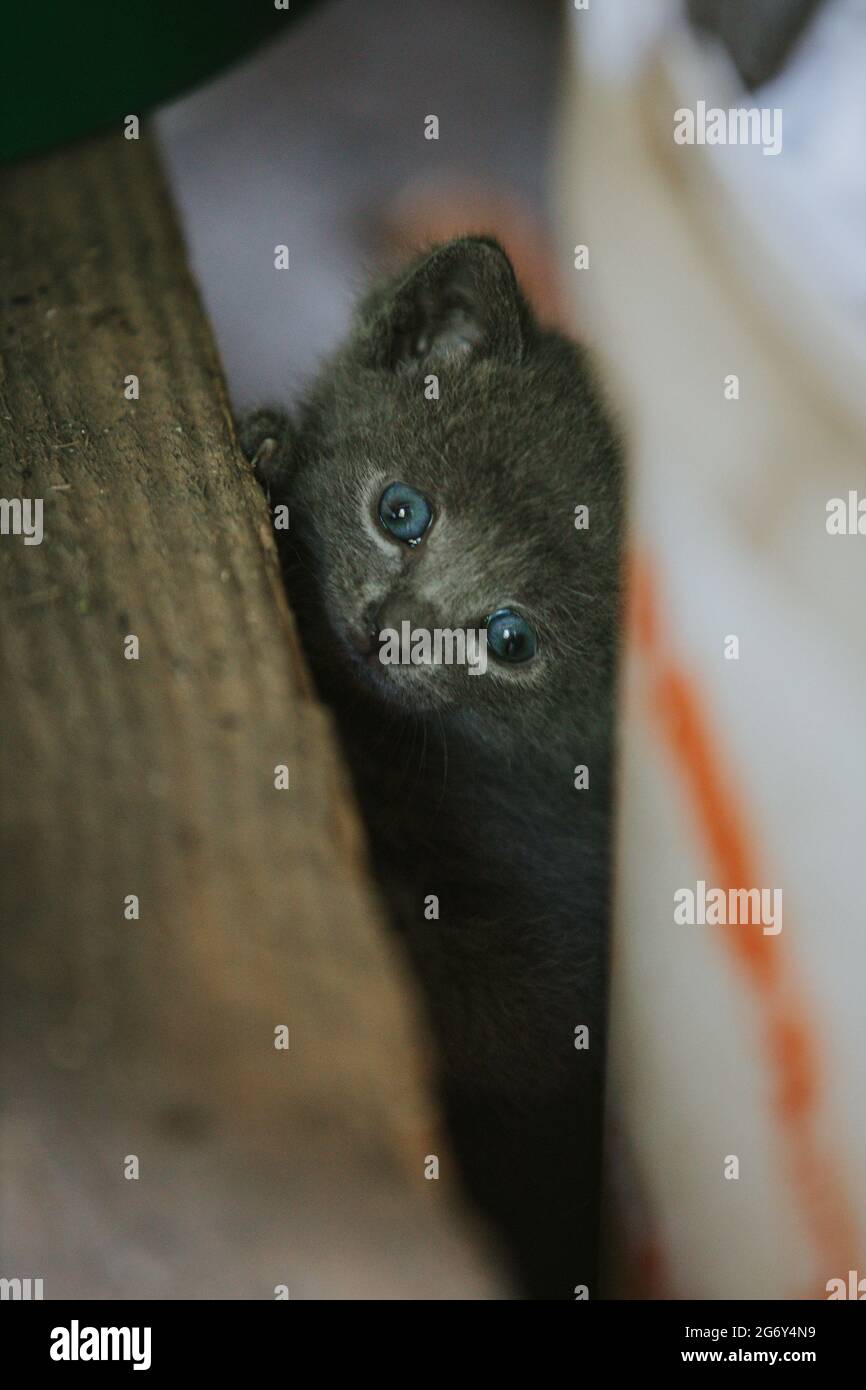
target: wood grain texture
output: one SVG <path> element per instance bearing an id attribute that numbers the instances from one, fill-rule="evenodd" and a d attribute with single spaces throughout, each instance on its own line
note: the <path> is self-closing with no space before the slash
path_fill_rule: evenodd
<path id="1" fill-rule="evenodd" d="M 4 1044 L 2 1275 L 45 1279 L 45 1297 L 269 1297 L 284 1283 L 293 1298 L 496 1298 L 504 1293 L 449 1181 L 451 1164 L 424 1093 L 424 1050 L 399 957 L 387 938 L 367 879 L 364 843 L 327 717 L 314 700 L 281 585 L 267 510 L 236 444 L 216 351 L 194 290 L 152 145 L 109 136 L 3 172 L 0 280 L 5 307 L 0 365 L 0 496 L 44 499 L 43 544 L 0 535 Z M 441 1155 L 443 1179 L 424 1181 L 424 1156 Z M 125 895 L 139 895 L 140 921 L 124 919 Z M 290 790 L 274 789 L 275 765 L 289 766 Z M 290 1051 L 274 1049 L 274 1028 L 289 1026 Z M 139 637 L 140 660 L 124 659 L 125 635 Z M 140 1180 L 124 1179 L 125 1156 L 139 1157 Z M 123 398 L 127 375 L 139 376 L 140 400 Z"/>

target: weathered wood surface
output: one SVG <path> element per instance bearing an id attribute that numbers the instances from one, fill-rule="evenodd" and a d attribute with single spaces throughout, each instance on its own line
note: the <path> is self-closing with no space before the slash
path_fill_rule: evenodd
<path id="1" fill-rule="evenodd" d="M 45 1297 L 269 1297 L 284 1283 L 293 1298 L 488 1298 L 503 1294 L 448 1181 L 449 1161 L 424 1095 L 424 1057 L 398 955 L 387 938 L 366 878 L 363 841 L 326 716 L 313 698 L 282 591 L 267 511 L 235 441 L 221 374 L 150 143 L 110 136 L 4 172 L 2 183 L 3 352 L 0 356 L 0 497 L 44 498 L 44 542 L 0 536 L 2 624 L 4 1091 L 2 1275 L 45 1279 Z M 424 1156 L 441 1154 L 443 1179 L 424 1181 Z M 289 766 L 290 790 L 274 789 L 275 765 Z M 139 376 L 140 400 L 124 399 L 124 378 Z M 126 895 L 140 897 L 140 920 L 125 920 Z M 139 637 L 140 659 L 124 659 L 126 635 Z M 290 1028 L 290 1050 L 275 1050 L 274 1029 Z M 124 1178 L 126 1156 L 138 1156 L 140 1179 Z"/>

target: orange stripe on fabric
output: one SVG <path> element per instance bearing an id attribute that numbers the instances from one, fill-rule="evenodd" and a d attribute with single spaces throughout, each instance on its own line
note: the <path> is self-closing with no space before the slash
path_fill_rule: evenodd
<path id="1" fill-rule="evenodd" d="M 822 1291 L 828 1277 L 844 1276 L 856 1263 L 858 1217 L 848 1199 L 839 1168 L 818 1133 L 822 1077 L 816 1031 L 810 1022 L 802 988 L 793 984 L 790 961 L 777 938 L 754 932 L 732 932 L 720 927 L 717 937 L 751 985 L 759 1011 L 765 1064 L 774 1084 L 773 1114 L 783 1147 L 783 1164 L 820 1262 Z M 762 883 L 744 794 L 730 783 L 695 682 L 674 658 L 662 628 L 654 572 L 649 558 L 631 555 L 628 566 L 628 629 L 632 646 L 646 662 L 648 709 L 663 736 L 664 746 L 684 786 L 722 889 L 747 888 Z"/>

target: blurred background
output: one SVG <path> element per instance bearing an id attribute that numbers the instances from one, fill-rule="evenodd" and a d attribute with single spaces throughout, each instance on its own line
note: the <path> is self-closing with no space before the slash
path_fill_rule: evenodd
<path id="1" fill-rule="evenodd" d="M 407 5 L 391 0 L 365 4 L 339 0 L 324 4 L 218 81 L 158 112 L 157 128 L 196 271 L 219 343 L 232 395 L 238 407 L 295 398 L 321 357 L 343 337 L 353 301 L 386 256 L 392 237 L 410 247 L 436 236 L 449 217 L 490 219 L 489 202 L 506 204 L 509 221 L 545 224 L 549 214 L 548 179 L 564 15 L 559 4 L 484 0 Z M 290 245 L 292 273 L 274 274 L 273 246 Z M 425 139 L 426 116 L 439 117 L 439 139 Z"/>
<path id="2" fill-rule="evenodd" d="M 866 821 L 866 640 L 861 616 L 866 536 L 856 530 L 857 498 L 866 497 L 866 0 L 590 0 L 589 4 L 496 0 L 399 5 L 396 0 L 336 0 L 254 15 L 245 29 L 232 6 L 209 7 L 207 53 L 190 33 L 168 31 L 141 49 L 140 86 L 83 106 L 68 82 L 88 86 L 86 65 L 58 70 L 38 133 L 19 110 L 18 156 L 156 104 L 155 129 L 235 408 L 296 400 L 323 355 L 341 340 L 355 295 L 371 271 L 425 242 L 473 229 L 502 238 L 541 316 L 591 343 L 628 441 L 630 486 L 629 601 L 623 694 L 618 877 L 611 1002 L 606 1291 L 620 1297 L 823 1298 L 832 1279 L 866 1275 L 866 955 L 860 866 Z M 673 894 L 700 881 L 717 886 L 782 890 L 785 928 L 773 937 L 748 927 L 676 926 Z M 722 111 L 743 106 L 781 113 L 781 150 L 770 156 L 757 144 L 675 144 L 676 112 L 702 103 Z M 845 535 L 827 530 L 828 503 L 854 495 L 854 529 Z M 97 72 L 117 69 L 94 44 L 81 53 Z M 277 244 L 290 247 L 291 271 L 274 272 Z M 428 116 L 438 117 L 439 139 L 424 139 Z"/>

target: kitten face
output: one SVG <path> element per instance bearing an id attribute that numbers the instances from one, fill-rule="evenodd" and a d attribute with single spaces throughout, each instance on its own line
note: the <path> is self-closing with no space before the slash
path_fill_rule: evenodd
<path id="1" fill-rule="evenodd" d="M 301 416 L 290 485 L 292 525 L 316 580 L 322 611 L 316 645 L 376 698 L 414 708 L 474 712 L 504 724 L 534 718 L 538 727 L 570 713 L 610 671 L 617 599 L 618 447 L 596 397 L 582 352 L 557 334 L 539 331 L 520 295 L 509 262 L 496 243 L 470 237 L 434 251 L 394 284 L 376 290 L 360 305 L 349 342 L 324 372 Z M 465 664 L 382 665 L 378 635 L 408 623 L 412 631 L 483 629 L 488 633 L 486 672 L 473 675 Z M 574 529 L 577 506 L 589 507 L 589 529 Z"/>

